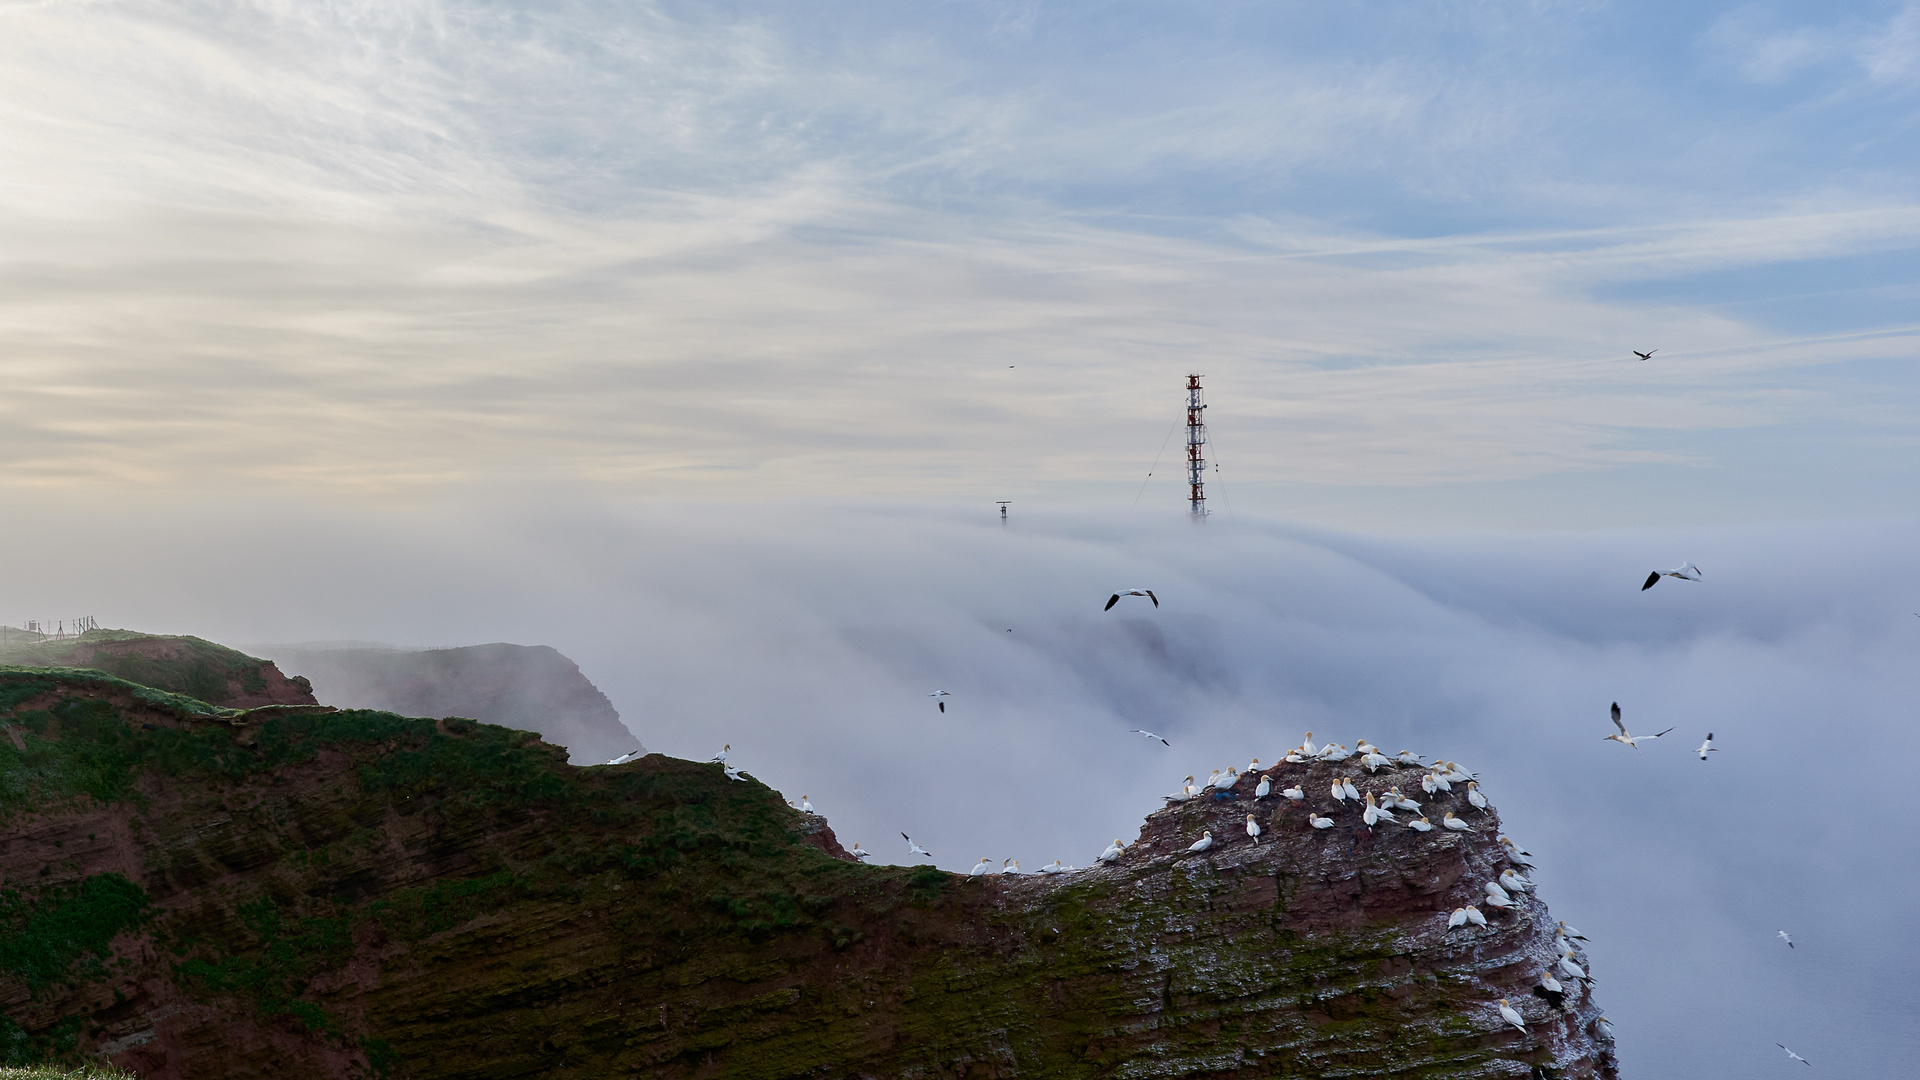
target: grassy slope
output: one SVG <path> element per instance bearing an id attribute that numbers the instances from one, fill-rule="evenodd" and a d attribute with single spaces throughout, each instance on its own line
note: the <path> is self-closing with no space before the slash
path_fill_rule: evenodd
<path id="1" fill-rule="evenodd" d="M 143 634 L 124 630 L 91 630 L 78 637 L 29 641 L 14 638 L 0 643 L 0 666 L 81 667 L 97 669 L 134 683 L 210 701 L 222 700 L 228 692 L 229 681 L 252 693 L 265 689 L 261 660 L 198 637 Z M 139 655 L 139 650 L 112 649 L 99 650 L 95 647 L 145 642 L 163 643 L 175 657 Z M 83 662 L 76 662 L 77 653 L 89 657 Z"/>

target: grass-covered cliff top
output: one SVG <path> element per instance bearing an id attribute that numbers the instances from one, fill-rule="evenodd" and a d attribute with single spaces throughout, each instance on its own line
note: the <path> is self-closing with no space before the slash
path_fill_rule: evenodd
<path id="1" fill-rule="evenodd" d="M 0 628 L 0 666 L 93 668 L 135 683 L 219 704 L 234 704 L 236 696 L 268 693 L 270 663 L 196 636 L 156 635 L 116 629 L 94 629 L 77 636 L 53 638 L 8 627 Z"/>

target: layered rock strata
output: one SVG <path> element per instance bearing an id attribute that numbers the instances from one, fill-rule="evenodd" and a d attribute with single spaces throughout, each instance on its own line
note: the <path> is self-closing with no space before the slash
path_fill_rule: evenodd
<path id="1" fill-rule="evenodd" d="M 718 767 L 650 756 L 625 766 L 578 769 L 533 734 L 465 721 L 298 709 L 218 710 L 86 672 L 0 672 L 0 804 L 0 1050 L 66 1060 L 103 1056 L 146 1077 L 610 1077 L 1611 1077 L 1614 1062 L 1584 990 L 1553 1003 L 1531 992 L 1552 954 L 1548 912 L 1530 897 L 1483 928 L 1446 930 L 1444 913 L 1468 901 L 1502 862 L 1493 815 L 1471 811 L 1473 833 L 1411 835 L 1396 830 L 1310 829 L 1301 811 L 1254 802 L 1247 789 L 1158 811 L 1116 864 L 1057 876 L 963 878 L 928 867 L 868 867 L 844 858 L 823 819 L 793 810 L 761 783 L 728 781 Z M 1503 1026 L 1491 1002 L 1505 996 L 1527 1016 L 1526 1032 Z M 1221 842 L 1199 855 L 1185 849 L 1207 827 Z M 1266 830 L 1257 844 L 1244 836 L 1249 811 Z M 1360 773 L 1354 783 L 1372 791 L 1391 782 Z"/>

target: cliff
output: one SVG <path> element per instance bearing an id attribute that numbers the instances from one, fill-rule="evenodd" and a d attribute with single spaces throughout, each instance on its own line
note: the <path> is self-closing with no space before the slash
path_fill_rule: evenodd
<path id="1" fill-rule="evenodd" d="M 577 769 L 533 734 L 465 721 L 295 708 L 220 710 L 91 672 L 0 670 L 0 957 L 0 1049 L 16 1057 L 104 1057 L 145 1077 L 1179 1077 L 1612 1077 L 1611 1043 L 1595 1033 L 1593 1003 L 1578 989 L 1556 1004 L 1532 991 L 1551 954 L 1548 910 L 1531 897 L 1484 928 L 1445 929 L 1445 917 L 1502 865 L 1494 814 L 1471 811 L 1473 833 L 1311 830 L 1297 811 L 1258 807 L 1268 831 L 1256 845 L 1242 831 L 1250 792 L 1157 811 L 1118 864 L 1054 877 L 968 879 L 927 867 L 868 867 L 840 857 L 830 829 L 757 782 L 655 754 L 624 766 Z M 1502 1026 L 1491 1002 L 1506 996 L 1527 1014 L 1527 1032 Z M 1394 781 L 1321 764 L 1309 776 L 1350 772 L 1369 791 Z M 1184 848 L 1206 826 L 1222 843 L 1196 856 Z"/>
<path id="2" fill-rule="evenodd" d="M 54 638 L 6 627 L 0 637 L 0 665 L 98 669 L 128 681 L 196 698 L 215 705 L 246 708 L 274 705 L 315 705 L 311 684 L 304 678 L 286 678 L 276 664 L 197 637 L 147 634 L 124 630 L 92 630 L 73 638 Z"/>
<path id="3" fill-rule="evenodd" d="M 381 647 L 260 646 L 261 651 L 310 680 L 320 700 L 336 706 L 389 711 L 411 716 L 464 716 L 499 725 L 538 732 L 547 741 L 570 749 L 573 759 L 586 764 L 611 759 L 640 746 L 607 697 L 583 674 L 574 662 L 551 647 L 498 643 L 423 651 Z"/>

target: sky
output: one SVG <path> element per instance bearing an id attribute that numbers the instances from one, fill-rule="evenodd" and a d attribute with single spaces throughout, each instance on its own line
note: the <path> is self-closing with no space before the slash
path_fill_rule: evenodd
<path id="1" fill-rule="evenodd" d="M 822 808 L 848 842 L 912 831 L 955 870 L 983 856 L 1083 862 L 1190 772 L 1282 754 L 1308 728 L 1454 758 L 1475 769 L 1541 865 L 1547 902 L 1587 931 L 1629 1076 L 1749 1076 L 1787 1065 L 1780 1041 L 1827 1068 L 1868 1074 L 1920 1052 L 1910 1014 L 1920 944 L 1902 920 L 1920 869 L 1901 836 L 1896 764 L 1912 756 L 1920 470 L 1920 4 L 1456 3 L 376 3 L 0 1 L 0 491 L 0 621 L 70 617 L 222 640 L 552 644 L 579 662 L 650 748 L 701 759 L 728 740 L 751 773 Z M 1186 522 L 1178 430 L 1186 375 L 1206 375 L 1212 518 Z M 1599 741 L 1609 700 L 1691 742 L 1714 729 L 1726 750 L 1704 765 L 1665 740 L 1637 754 Z M 1707 578 L 1636 591 L 1646 572 L 1688 560 Z M 1124 585 L 1153 586 L 1165 605 L 1096 610 Z M 1119 735 L 1169 728 L 1170 753 Z"/>

